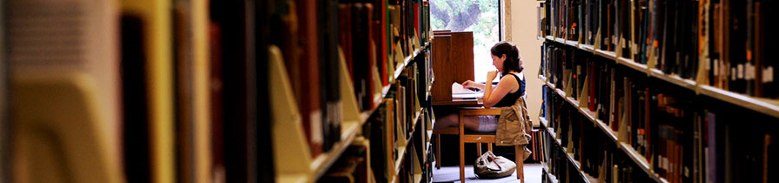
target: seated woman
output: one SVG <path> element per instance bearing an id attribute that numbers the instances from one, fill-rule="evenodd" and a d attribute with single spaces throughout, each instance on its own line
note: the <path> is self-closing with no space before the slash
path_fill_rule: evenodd
<path id="1" fill-rule="evenodd" d="M 525 80 L 522 71 L 523 71 L 522 62 L 518 48 L 509 42 L 503 41 L 494 45 L 491 49 L 492 64 L 499 70 L 497 71 L 489 71 L 487 74 L 487 81 L 490 82 L 494 80 L 497 75 L 498 71 L 501 71 L 501 78 L 497 86 L 493 89 L 491 84 L 484 85 L 476 83 L 470 80 L 463 82 L 463 86 L 467 88 L 477 88 L 484 91 L 483 102 L 483 107 L 505 107 L 513 105 L 517 100 L 525 94 Z M 467 116 L 463 119 L 465 129 L 474 131 L 485 132 L 495 131 L 497 128 L 498 116 Z M 434 129 L 443 129 L 458 126 L 459 115 L 456 113 L 437 118 Z"/>

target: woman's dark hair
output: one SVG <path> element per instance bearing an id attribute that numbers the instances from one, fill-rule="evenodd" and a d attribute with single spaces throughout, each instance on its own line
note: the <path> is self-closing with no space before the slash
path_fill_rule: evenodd
<path id="1" fill-rule="evenodd" d="M 518 48 L 509 42 L 505 41 L 500 42 L 495 44 L 490 50 L 491 54 L 500 57 L 504 54 L 506 55 L 506 59 L 503 64 L 502 76 L 506 76 L 511 71 L 522 72 L 523 68 L 522 60 L 519 56 L 519 52 Z"/>

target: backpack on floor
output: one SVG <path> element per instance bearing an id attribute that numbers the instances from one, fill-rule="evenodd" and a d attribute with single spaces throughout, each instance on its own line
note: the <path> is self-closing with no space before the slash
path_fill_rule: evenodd
<path id="1" fill-rule="evenodd" d="M 490 179 L 495 178 L 501 178 L 506 177 L 512 175 L 516 168 L 516 164 L 512 161 L 508 159 L 501 156 L 495 156 L 491 151 L 487 151 L 482 155 L 478 158 L 474 164 L 474 173 L 480 178 L 486 178 Z"/>

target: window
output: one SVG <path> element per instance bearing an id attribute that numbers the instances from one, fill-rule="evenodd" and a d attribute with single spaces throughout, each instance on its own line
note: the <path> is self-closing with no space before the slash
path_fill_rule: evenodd
<path id="1" fill-rule="evenodd" d="M 474 77 L 476 82 L 485 82 L 487 72 L 496 69 L 492 64 L 490 53 L 490 48 L 496 43 L 500 41 L 500 25 L 499 21 L 501 16 L 499 0 L 430 0 L 431 18 L 431 22 L 433 30 L 450 30 L 454 32 L 467 31 L 472 31 L 474 35 Z"/>

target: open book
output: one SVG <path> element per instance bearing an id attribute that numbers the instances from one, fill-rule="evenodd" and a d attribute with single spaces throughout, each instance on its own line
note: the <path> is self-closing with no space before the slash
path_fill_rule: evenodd
<path id="1" fill-rule="evenodd" d="M 472 99 L 483 98 L 484 94 L 485 93 L 481 92 L 473 91 L 467 88 L 464 88 L 460 83 L 454 82 L 453 81 L 452 88 L 452 98 L 455 99 Z"/>

